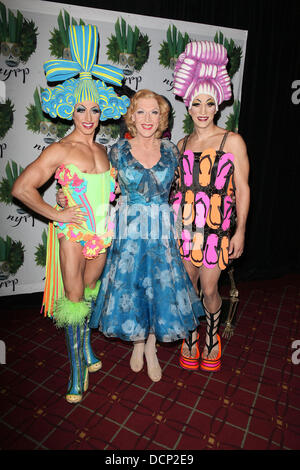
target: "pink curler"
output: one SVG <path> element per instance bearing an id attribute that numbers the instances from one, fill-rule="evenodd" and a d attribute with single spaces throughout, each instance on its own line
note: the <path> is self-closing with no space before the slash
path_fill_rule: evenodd
<path id="1" fill-rule="evenodd" d="M 228 61 L 226 48 L 222 45 L 211 41 L 194 41 L 187 44 L 184 52 L 178 58 L 174 71 L 174 84 L 173 93 L 183 98 L 185 105 L 189 107 L 194 97 L 201 93 L 211 94 L 216 101 L 216 106 L 220 105 L 223 101 L 230 99 L 231 95 L 231 87 L 230 78 L 227 72 L 226 67 Z"/>

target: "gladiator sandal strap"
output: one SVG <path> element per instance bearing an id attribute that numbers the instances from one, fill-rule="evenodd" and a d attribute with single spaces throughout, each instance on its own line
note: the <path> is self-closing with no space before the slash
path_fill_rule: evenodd
<path id="1" fill-rule="evenodd" d="M 217 340 L 214 344 L 213 341 L 213 336 L 217 335 L 221 313 L 222 301 L 220 306 L 216 312 L 212 313 L 208 311 L 203 302 L 204 309 L 206 314 L 207 322 L 207 326 L 206 330 L 207 334 L 209 337 L 209 343 L 208 345 L 206 341 L 206 345 L 208 350 L 208 355 L 210 354 L 213 348 L 217 345 L 218 345 L 218 341 Z"/>

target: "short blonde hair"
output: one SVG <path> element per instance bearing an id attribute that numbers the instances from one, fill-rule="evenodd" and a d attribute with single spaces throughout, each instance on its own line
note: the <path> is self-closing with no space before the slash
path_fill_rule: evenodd
<path id="1" fill-rule="evenodd" d="M 157 102 L 159 107 L 160 113 L 160 119 L 159 126 L 155 134 L 155 138 L 159 138 L 168 126 L 168 121 L 170 108 L 166 100 L 160 95 L 150 90 L 146 89 L 142 89 L 137 92 L 131 99 L 130 105 L 125 116 L 124 116 L 127 127 L 132 137 L 136 137 L 136 127 L 134 121 L 132 120 L 132 116 L 136 109 L 137 105 L 137 101 L 141 98 L 154 98 Z"/>

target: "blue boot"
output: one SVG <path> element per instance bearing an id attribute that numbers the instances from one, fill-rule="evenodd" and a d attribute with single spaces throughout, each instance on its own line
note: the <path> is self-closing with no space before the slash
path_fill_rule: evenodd
<path id="1" fill-rule="evenodd" d="M 89 321 L 84 324 L 83 333 L 84 338 L 83 349 L 84 357 L 88 367 L 88 372 L 95 372 L 101 369 L 103 363 L 95 355 L 92 348 L 91 341 L 91 330 L 88 325 Z M 96 299 L 99 289 L 100 285 L 100 281 L 98 281 L 94 289 L 87 287 L 85 288 L 84 295 L 85 301 L 91 303 Z"/>
<path id="2" fill-rule="evenodd" d="M 70 362 L 70 375 L 67 394 L 65 398 L 70 403 L 77 403 L 81 401 L 83 394 L 88 388 L 88 368 L 84 357 L 83 350 L 84 337 L 82 333 L 82 326 L 78 325 L 65 327 L 67 349 Z"/>
<path id="3" fill-rule="evenodd" d="M 91 330 L 88 325 L 88 321 L 84 324 L 83 331 L 83 352 L 86 364 L 87 364 L 88 370 L 90 373 L 95 372 L 101 369 L 102 365 L 102 362 L 95 355 L 92 348 L 91 343 Z"/>

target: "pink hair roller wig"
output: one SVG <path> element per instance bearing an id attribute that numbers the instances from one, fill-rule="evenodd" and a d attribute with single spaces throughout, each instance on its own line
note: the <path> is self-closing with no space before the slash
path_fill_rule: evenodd
<path id="1" fill-rule="evenodd" d="M 174 86 L 173 93 L 183 98 L 185 104 L 189 109 L 194 98 L 202 93 L 207 94 L 213 97 L 216 104 L 216 109 L 224 101 L 230 99 L 231 95 L 231 87 L 230 78 L 226 69 L 226 65 L 228 61 L 226 48 L 222 45 L 209 41 L 195 41 L 187 44 L 185 50 L 178 58 L 174 72 Z"/>

